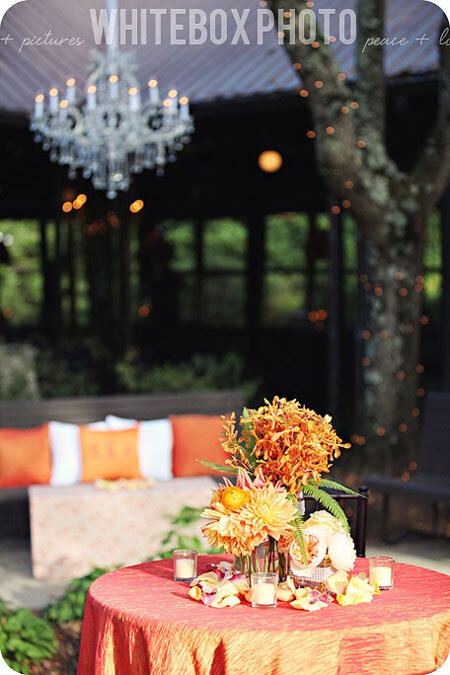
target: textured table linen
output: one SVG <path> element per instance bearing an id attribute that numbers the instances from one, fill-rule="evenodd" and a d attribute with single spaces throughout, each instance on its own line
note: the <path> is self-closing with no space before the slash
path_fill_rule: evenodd
<path id="1" fill-rule="evenodd" d="M 335 603 L 320 611 L 311 613 L 293 609 L 286 603 L 278 603 L 277 609 L 253 609 L 244 601 L 234 608 L 214 609 L 188 598 L 189 585 L 172 582 L 172 560 L 165 560 L 122 569 L 100 577 L 90 586 L 83 624 L 78 675 L 394 675 L 419 675 L 432 672 L 444 663 L 450 648 L 450 576 L 400 563 L 396 565 L 395 588 L 374 597 L 372 603 L 343 608 Z M 199 574 L 211 562 L 217 562 L 225 557 L 199 556 Z M 358 559 L 354 570 L 368 572 L 368 560 Z"/>

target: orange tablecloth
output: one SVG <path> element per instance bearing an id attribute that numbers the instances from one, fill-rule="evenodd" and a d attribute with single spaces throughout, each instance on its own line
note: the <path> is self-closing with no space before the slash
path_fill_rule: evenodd
<path id="1" fill-rule="evenodd" d="M 296 610 L 285 603 L 279 603 L 277 609 L 253 609 L 245 602 L 233 608 L 213 609 L 188 598 L 189 585 L 172 582 L 172 560 L 166 560 L 125 568 L 105 575 L 91 584 L 84 617 L 78 675 L 398 675 L 419 675 L 432 672 L 444 663 L 450 648 L 450 576 L 405 564 L 396 564 L 395 588 L 374 597 L 372 603 L 344 608 L 334 603 L 322 610 L 312 613 Z M 199 573 L 204 572 L 208 562 L 218 562 L 222 557 L 200 556 Z M 358 559 L 355 571 L 368 571 L 368 560 Z"/>

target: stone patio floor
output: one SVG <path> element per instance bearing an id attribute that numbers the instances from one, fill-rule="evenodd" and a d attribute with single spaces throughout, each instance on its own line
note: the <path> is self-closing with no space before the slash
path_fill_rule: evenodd
<path id="1" fill-rule="evenodd" d="M 60 581 L 37 581 L 32 578 L 31 571 L 31 555 L 29 542 L 22 540 L 9 540 L 0 543 L 0 597 L 11 607 L 25 606 L 34 609 L 40 609 L 57 599 L 64 591 L 67 584 Z M 388 545 L 377 539 L 369 539 L 366 556 L 385 554 L 393 556 L 398 561 L 412 564 L 435 570 L 450 575 L 450 541 L 409 536 L 401 543 L 394 545 Z"/>

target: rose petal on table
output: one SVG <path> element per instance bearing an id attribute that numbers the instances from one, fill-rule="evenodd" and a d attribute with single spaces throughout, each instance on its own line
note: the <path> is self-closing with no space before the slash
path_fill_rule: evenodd
<path id="1" fill-rule="evenodd" d="M 222 596 L 229 595 L 239 595 L 239 590 L 237 586 L 233 582 L 226 580 L 218 585 L 215 590 Z"/>
<path id="2" fill-rule="evenodd" d="M 288 588 L 277 587 L 277 599 L 283 602 L 288 602 L 292 601 L 295 597 L 294 593 Z"/>
<path id="3" fill-rule="evenodd" d="M 195 586 L 189 589 L 189 596 L 193 599 L 198 601 L 202 599 L 202 592 L 199 586 Z"/>
<path id="4" fill-rule="evenodd" d="M 241 603 L 238 597 L 234 595 L 229 595 L 220 597 L 216 597 L 220 594 L 216 593 L 210 605 L 211 607 L 215 608 L 232 607 Z"/>
<path id="5" fill-rule="evenodd" d="M 210 582 L 218 582 L 219 578 L 216 572 L 211 571 L 202 574 L 196 577 L 190 584 L 192 586 L 198 585 L 202 580 L 206 580 Z"/>
<path id="6" fill-rule="evenodd" d="M 209 594 L 213 594 L 216 592 L 217 588 L 217 584 L 212 584 L 207 581 L 204 580 L 199 583 L 203 593 Z"/>

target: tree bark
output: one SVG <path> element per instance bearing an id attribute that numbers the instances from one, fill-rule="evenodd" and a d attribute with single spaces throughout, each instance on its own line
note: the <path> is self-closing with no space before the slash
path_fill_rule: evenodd
<path id="1" fill-rule="evenodd" d="M 367 325 L 363 332 L 366 347 L 362 362 L 363 390 L 358 417 L 361 422 L 368 449 L 372 456 L 391 472 L 401 471 L 404 460 L 413 456 L 417 438 L 417 384 L 420 347 L 420 319 L 422 308 L 422 284 L 417 282 L 418 273 L 421 268 L 421 257 L 417 243 L 410 245 L 407 256 L 392 248 L 386 249 L 375 246 L 369 243 L 367 247 L 367 272 L 362 281 L 368 300 Z"/>
<path id="2" fill-rule="evenodd" d="M 366 337 L 362 366 L 363 395 L 360 399 L 359 417 L 368 447 L 381 454 L 390 469 L 397 469 L 406 458 L 410 457 L 417 442 L 417 371 L 420 342 L 419 335 L 423 284 L 416 279 L 422 272 L 424 224 L 428 215 L 439 199 L 450 177 L 450 49 L 442 46 L 439 99 L 435 128 L 413 170 L 408 174 L 400 171 L 388 154 L 385 141 L 385 79 L 382 47 L 372 44 L 361 50 L 368 38 L 384 35 L 384 0 L 358 0 L 358 18 L 357 75 L 354 89 L 350 88 L 331 50 L 319 34 L 312 45 L 300 43 L 285 45 L 301 78 L 302 95 L 308 101 L 315 126 L 317 159 L 320 170 L 329 189 L 341 200 L 346 200 L 365 239 L 367 251 L 367 279 L 363 279 L 367 294 L 367 324 L 363 332 Z M 292 0 L 290 7 L 283 7 L 283 2 L 273 0 L 274 7 L 288 12 L 293 6 L 298 14 L 308 6 L 307 0 Z"/>

